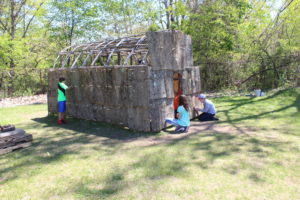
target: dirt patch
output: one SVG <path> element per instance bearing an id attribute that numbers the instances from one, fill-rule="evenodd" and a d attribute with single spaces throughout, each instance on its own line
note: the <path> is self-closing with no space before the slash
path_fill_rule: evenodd
<path id="1" fill-rule="evenodd" d="M 173 129 L 171 129 L 164 131 L 168 134 L 164 134 L 160 136 L 154 136 L 142 138 L 138 138 L 127 140 L 127 142 L 137 146 L 150 146 L 162 144 L 166 144 L 179 140 L 190 137 L 194 135 L 200 134 L 204 132 L 207 133 L 213 133 L 234 134 L 243 134 L 248 133 L 254 131 L 245 127 L 243 128 L 235 126 L 222 125 L 214 121 L 206 122 L 192 121 L 188 133 L 174 134 L 173 133 Z"/>
<path id="2" fill-rule="evenodd" d="M 47 95 L 45 94 L 41 94 L 43 95 L 28 96 L 20 97 L 16 97 L 0 99 L 0 108 L 7 107 L 11 107 L 19 105 L 23 105 L 40 104 L 46 104 L 47 102 Z"/>

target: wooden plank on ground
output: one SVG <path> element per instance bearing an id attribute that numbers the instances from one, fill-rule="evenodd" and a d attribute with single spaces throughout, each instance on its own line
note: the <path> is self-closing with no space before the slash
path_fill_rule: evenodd
<path id="1" fill-rule="evenodd" d="M 15 130 L 15 127 L 12 125 L 8 125 L 4 126 L 0 126 L 0 134 L 2 132 L 6 132 Z"/>
<path id="2" fill-rule="evenodd" d="M 17 149 L 24 148 L 28 147 L 32 145 L 32 142 L 27 142 L 23 143 L 20 143 L 14 146 L 9 147 L 2 149 L 0 149 L 0 155 L 2 155 L 13 151 Z"/>
<path id="3" fill-rule="evenodd" d="M 30 134 L 19 133 L 11 136 L 9 136 L 0 138 L 0 149 L 6 148 L 12 146 L 13 146 L 21 142 L 27 142 L 32 141 L 32 135 Z"/>
<path id="4" fill-rule="evenodd" d="M 3 138 L 4 138 L 8 136 L 12 136 L 18 134 L 25 134 L 25 131 L 21 129 L 17 129 L 10 131 L 1 133 L 0 131 L 0 139 Z"/>

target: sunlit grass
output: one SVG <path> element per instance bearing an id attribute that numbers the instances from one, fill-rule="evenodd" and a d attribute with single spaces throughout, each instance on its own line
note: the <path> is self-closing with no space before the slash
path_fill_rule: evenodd
<path id="1" fill-rule="evenodd" d="M 220 122 L 218 126 L 230 126 L 234 129 L 243 128 L 240 132 L 205 131 L 193 134 L 186 138 L 156 145 L 139 145 L 139 141 L 143 142 L 142 138 L 156 139 L 167 134 L 163 132 L 159 134 L 150 134 L 134 132 L 114 127 L 106 124 L 74 119 L 70 119 L 70 123 L 65 126 L 57 126 L 55 117 L 47 117 L 47 105 L 20 106 L 12 108 L 0 109 L 0 124 L 13 124 L 29 133 L 33 134 L 34 142 L 31 147 L 0 156 L 0 200 L 11 200 L 28 199 L 32 200 L 49 199 L 190 199 L 273 199 L 300 199 L 300 125 L 299 117 L 300 90 L 293 89 L 283 91 L 261 98 L 239 97 L 226 97 L 213 99 L 219 111 Z"/>
<path id="2" fill-rule="evenodd" d="M 277 92 L 265 97 L 227 97 L 215 99 L 215 103 L 220 106 L 218 110 L 219 112 L 218 114 L 221 118 L 221 123 L 231 124 L 231 125 L 235 124 L 236 125 L 240 124 L 245 125 L 252 127 L 259 127 L 263 129 L 282 129 L 282 131 L 289 131 L 293 132 L 300 127 L 300 89 L 290 89 Z"/>

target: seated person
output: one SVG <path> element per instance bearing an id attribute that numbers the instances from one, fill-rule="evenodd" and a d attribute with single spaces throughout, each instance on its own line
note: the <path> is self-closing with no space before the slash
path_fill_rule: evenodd
<path id="1" fill-rule="evenodd" d="M 177 110 L 179 106 L 179 101 L 181 94 L 182 96 L 182 91 L 180 90 L 174 94 L 177 96 L 175 96 L 174 101 L 174 115 L 175 119 L 179 119 L 177 117 Z"/>
<path id="2" fill-rule="evenodd" d="M 194 110 L 203 112 L 198 117 L 198 119 L 201 121 L 210 121 L 219 120 L 219 119 L 215 117 L 216 111 L 214 104 L 210 101 L 208 100 L 204 94 L 199 94 L 201 95 L 197 95 L 197 96 L 199 100 L 203 105 L 203 109 L 198 108 L 194 108 Z"/>
<path id="3" fill-rule="evenodd" d="M 181 95 L 179 99 L 179 106 L 177 110 L 177 119 L 173 119 L 167 118 L 165 121 L 165 122 L 173 125 L 176 126 L 175 132 L 183 133 L 184 132 L 188 132 L 189 127 L 190 123 L 189 107 L 187 101 L 187 99 L 185 95 Z"/>

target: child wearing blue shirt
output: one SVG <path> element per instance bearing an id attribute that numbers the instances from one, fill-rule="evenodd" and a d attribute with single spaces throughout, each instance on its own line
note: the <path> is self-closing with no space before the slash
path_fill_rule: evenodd
<path id="1" fill-rule="evenodd" d="M 165 121 L 165 122 L 173 125 L 176 126 L 175 132 L 184 133 L 182 132 L 187 132 L 190 125 L 190 121 L 189 108 L 186 96 L 185 95 L 181 95 L 179 99 L 179 106 L 177 110 L 177 119 L 173 119 L 167 118 Z"/>

